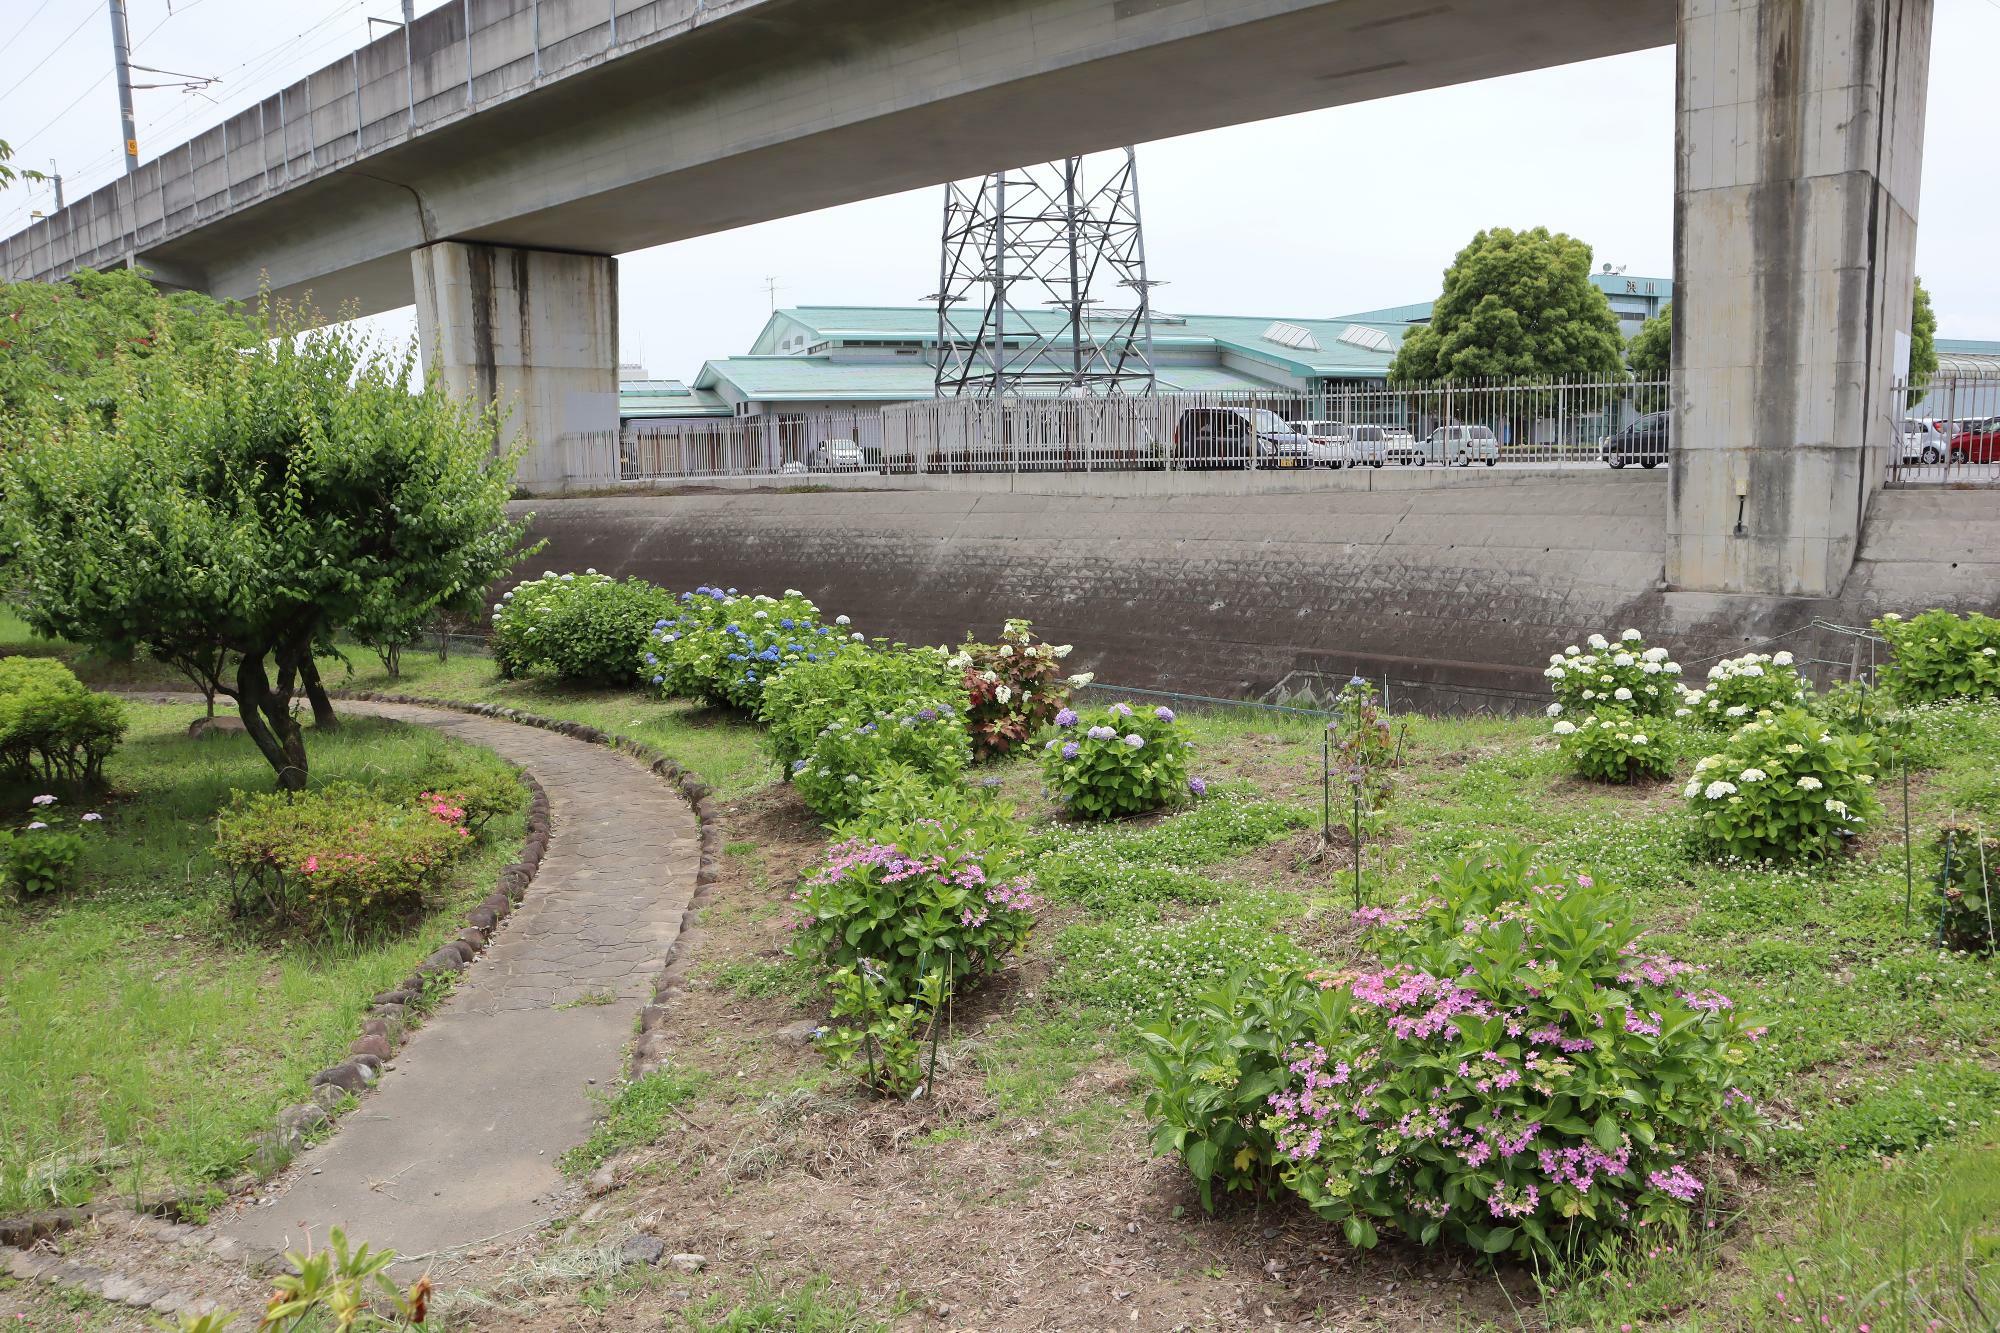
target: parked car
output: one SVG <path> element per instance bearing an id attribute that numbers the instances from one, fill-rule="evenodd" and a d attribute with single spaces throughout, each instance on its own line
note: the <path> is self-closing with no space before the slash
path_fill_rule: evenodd
<path id="1" fill-rule="evenodd" d="M 1933 420 L 1910 418 L 1900 422 L 1901 441 L 1900 460 L 1901 465 L 1936 464 L 1944 461 L 1950 450 L 1950 435 L 1941 424 Z"/>
<path id="2" fill-rule="evenodd" d="M 809 454 L 809 467 L 815 471 L 859 471 L 865 467 L 881 467 L 880 451 L 866 449 L 851 439 L 825 439 L 816 444 Z"/>
<path id="3" fill-rule="evenodd" d="M 1174 454 L 1179 466 L 1192 470 L 1210 468 L 1267 468 L 1304 466 L 1307 456 L 1307 438 L 1271 410 L 1255 408 L 1196 408 L 1183 411 L 1174 431 Z"/>
<path id="4" fill-rule="evenodd" d="M 1353 456 L 1352 432 L 1346 423 L 1335 421 L 1301 421 L 1291 423 L 1293 429 L 1306 437 L 1308 459 L 1311 466 L 1339 469 L 1349 464 Z"/>
<path id="5" fill-rule="evenodd" d="M 1432 462 L 1450 465 L 1468 466 L 1475 461 L 1484 462 L 1488 467 L 1497 464 L 1499 457 L 1498 441 L 1489 427 L 1455 425 L 1436 428 L 1421 444 L 1412 443 L 1405 447 L 1388 450 L 1388 455 L 1400 464 L 1414 461 L 1419 466 Z"/>
<path id="6" fill-rule="evenodd" d="M 1379 425 L 1358 425 L 1353 428 L 1353 438 L 1350 453 L 1352 465 L 1381 468 L 1387 459 L 1387 451 L 1390 447 L 1414 442 L 1410 432 L 1400 427 Z"/>
<path id="7" fill-rule="evenodd" d="M 1600 456 L 1612 469 L 1621 469 L 1628 463 L 1636 462 L 1643 468 L 1650 469 L 1666 461 L 1671 429 L 1670 412 L 1661 411 L 1645 414 L 1600 440 Z"/>
<path id="8" fill-rule="evenodd" d="M 1950 456 L 1953 461 L 1965 463 L 1989 463 L 2000 462 L 2000 417 L 1993 417 L 1971 425 L 1953 435 L 1950 442 Z"/>

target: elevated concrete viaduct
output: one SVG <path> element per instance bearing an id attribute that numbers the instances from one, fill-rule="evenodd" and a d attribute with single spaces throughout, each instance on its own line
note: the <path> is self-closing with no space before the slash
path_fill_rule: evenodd
<path id="1" fill-rule="evenodd" d="M 528 480 L 560 483 L 559 438 L 615 424 L 617 252 L 1051 157 L 1675 42 L 1679 45 L 1676 232 L 1678 449 L 1669 490 L 1665 574 L 1673 588 L 1828 597 L 1852 566 L 1874 484 L 1865 444 L 1880 428 L 1908 319 L 1931 0 L 744 0 L 455 0 L 0 244 L 0 276 L 49 278 L 86 266 L 141 262 L 166 281 L 235 298 L 253 295 L 262 274 L 277 292 L 372 312 L 416 301 L 425 348 L 461 392 L 509 398 L 535 447 Z"/>

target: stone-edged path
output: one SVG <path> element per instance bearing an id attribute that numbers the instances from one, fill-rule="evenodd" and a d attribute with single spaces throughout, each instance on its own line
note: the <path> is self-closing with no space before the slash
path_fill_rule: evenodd
<path id="1" fill-rule="evenodd" d="M 342 1226 L 352 1240 L 417 1258 L 523 1232 L 561 1209 L 550 1204 L 565 1182 L 555 1165 L 563 1151 L 586 1138 L 599 1111 L 590 1093 L 610 1089 L 623 1072 L 623 1051 L 695 890 L 700 838 L 696 817 L 673 788 L 625 753 L 537 728 L 436 709 L 381 703 L 345 702 L 342 711 L 426 725 L 490 750 L 534 774 L 549 795 L 551 840 L 526 898 L 460 978 L 455 993 L 410 1036 L 379 1083 L 326 1141 L 302 1153 L 288 1173 L 214 1229 L 259 1250 L 323 1246 L 330 1227 Z"/>

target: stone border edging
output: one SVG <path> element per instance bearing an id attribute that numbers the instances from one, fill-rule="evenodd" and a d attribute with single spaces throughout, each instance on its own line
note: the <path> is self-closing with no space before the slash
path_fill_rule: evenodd
<path id="1" fill-rule="evenodd" d="M 635 1080 L 660 1068 L 667 1054 L 663 1030 L 670 1002 L 685 991 L 692 951 L 700 936 L 695 914 L 710 901 L 719 876 L 722 841 L 719 806 L 709 785 L 679 763 L 647 744 L 585 724 L 562 720 L 497 705 L 370 691 L 334 690 L 335 698 L 455 711 L 544 729 L 592 744 L 602 744 L 645 762 L 653 773 L 669 780 L 689 803 L 698 821 L 700 856 L 694 889 L 675 940 L 667 945 L 662 971 L 655 981 L 652 1000 L 640 1010 L 640 1031 L 633 1051 L 628 1077 Z"/>

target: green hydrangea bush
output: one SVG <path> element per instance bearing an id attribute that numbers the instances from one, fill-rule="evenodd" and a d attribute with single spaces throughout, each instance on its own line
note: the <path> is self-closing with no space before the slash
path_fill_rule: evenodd
<path id="1" fill-rule="evenodd" d="M 1934 609 L 1908 619 L 1892 613 L 1875 620 L 1872 627 L 1890 643 L 1891 660 L 1880 672 L 1877 680 L 1901 702 L 1919 703 L 1961 698 L 1985 699 L 2000 698 L 2000 619 L 1977 613 L 1962 616 Z"/>
<path id="2" fill-rule="evenodd" d="M 1627 783 L 1643 778 L 1667 777 L 1674 766 L 1670 748 L 1659 734 L 1662 718 L 1641 719 L 1623 708 L 1600 705 L 1578 719 L 1559 718 L 1551 725 L 1563 756 L 1579 777 L 1601 782 Z"/>
<path id="3" fill-rule="evenodd" d="M 1702 984 L 1698 968 L 1648 948 L 1626 897 L 1583 876 L 1557 876 L 1534 868 L 1529 849 L 1515 847 L 1446 868 L 1427 898 L 1362 913 L 1374 926 L 1375 962 L 1356 973 L 1277 968 L 1240 973 L 1203 996 L 1197 1013 L 1145 1029 L 1154 1147 L 1181 1156 L 1209 1202 L 1215 1190 L 1291 1190 L 1359 1246 L 1373 1246 L 1386 1227 L 1427 1245 L 1442 1240 L 1486 1255 L 1553 1256 L 1588 1253 L 1628 1229 L 1677 1227 L 1709 1193 L 1700 1154 L 1750 1140 L 1757 1120 L 1736 1079 L 1762 1029 L 1746 1021 L 1729 998 Z"/>
<path id="4" fill-rule="evenodd" d="M 46 792 L 31 799 L 25 819 L 12 831 L 0 831 L 0 882 L 20 897 L 50 895 L 73 888 L 84 847 L 84 831 L 102 823 L 102 814 L 89 810 L 78 816 L 72 828 L 68 817 L 58 810 L 59 798 Z"/>
<path id="5" fill-rule="evenodd" d="M 0 658 L 0 779 L 27 785 L 101 787 L 103 764 L 123 738 L 128 724 L 121 701 L 87 689 L 66 665 L 52 659 L 14 656 Z"/>
<path id="6" fill-rule="evenodd" d="M 1740 720 L 1764 710 L 1809 705 L 1812 694 L 1810 684 L 1797 672 L 1791 652 L 1781 651 L 1774 653 L 1748 653 L 1712 665 L 1703 688 L 1680 686 L 1681 701 L 1675 716 L 1688 717 L 1705 725 L 1734 728 Z"/>
<path id="7" fill-rule="evenodd" d="M 1605 703 L 1623 706 L 1641 718 L 1670 712 L 1675 695 L 1674 685 L 1682 670 L 1665 648 L 1646 645 L 1640 630 L 1625 629 L 1615 644 L 1599 633 L 1590 635 L 1584 648 L 1572 645 L 1551 656 L 1543 675 L 1550 681 L 1555 700 L 1546 713 L 1555 719 Z"/>
<path id="8" fill-rule="evenodd" d="M 492 614 L 491 649 L 502 676 L 509 679 L 545 672 L 568 684 L 607 686 L 625 685 L 633 680 L 641 649 L 657 620 L 673 611 L 673 599 L 666 591 L 638 578 L 616 580 L 589 569 L 580 574 L 547 572 L 508 591 Z"/>
<path id="9" fill-rule="evenodd" d="M 1842 853 L 1880 811 L 1872 789 L 1876 776 L 1875 746 L 1868 737 L 1836 731 L 1803 708 L 1765 710 L 1739 727 L 1720 751 L 1699 759 L 1683 792 L 1699 838 L 1721 854 L 1752 860 L 1824 857 Z"/>
<path id="10" fill-rule="evenodd" d="M 766 685 L 757 713 L 767 726 L 767 742 L 777 762 L 788 769 L 811 749 L 816 738 L 836 717 L 849 716 L 872 718 L 899 708 L 906 700 L 936 701 L 962 711 L 966 705 L 961 672 L 949 664 L 947 652 L 933 648 L 907 648 L 901 645 L 851 644 L 847 648 L 792 664 Z"/>
<path id="11" fill-rule="evenodd" d="M 1937 942 L 1954 950 L 1990 954 L 2000 948 L 2000 907 L 1994 903 L 1995 890 L 2000 890 L 2000 837 L 1969 824 L 1953 823 L 1940 828 L 1932 850 L 1938 866 L 1936 881 L 1940 896 Z"/>
<path id="12" fill-rule="evenodd" d="M 760 707 L 765 687 L 793 665 L 811 663 L 860 646 L 862 635 L 847 629 L 848 617 L 840 616 L 832 626 L 821 622 L 819 608 L 796 589 L 779 596 L 737 594 L 733 591 L 703 586 L 684 596 L 676 612 L 654 623 L 638 662 L 647 682 L 664 697 L 683 697 L 754 712 Z"/>
<path id="13" fill-rule="evenodd" d="M 453 867 L 473 845 L 462 809 L 441 801 L 397 801 L 354 784 L 335 784 L 301 793 L 236 794 L 216 820 L 216 858 L 229 873 L 231 904 L 236 915 L 286 929 L 299 928 L 322 934 L 350 933 L 391 913 L 421 907 L 444 888 Z"/>
<path id="14" fill-rule="evenodd" d="M 881 774 L 894 765 L 903 773 L 917 773 L 935 786 L 957 784 L 970 761 L 970 748 L 961 708 L 951 703 L 904 700 L 898 709 L 881 711 L 872 717 L 838 716 L 821 730 L 808 752 L 792 763 L 790 774 L 793 785 L 804 802 L 830 824 L 851 819 L 866 808 Z"/>
<path id="15" fill-rule="evenodd" d="M 1053 716 L 1057 734 L 1044 743 L 1044 781 L 1051 795 L 1074 816 L 1095 820 L 1162 809 L 1201 791 L 1200 779 L 1189 779 L 1188 762 L 1192 747 L 1179 730 L 1174 712 L 1165 706 L 1138 709 L 1122 701 L 1084 715 L 1065 706 Z"/>

